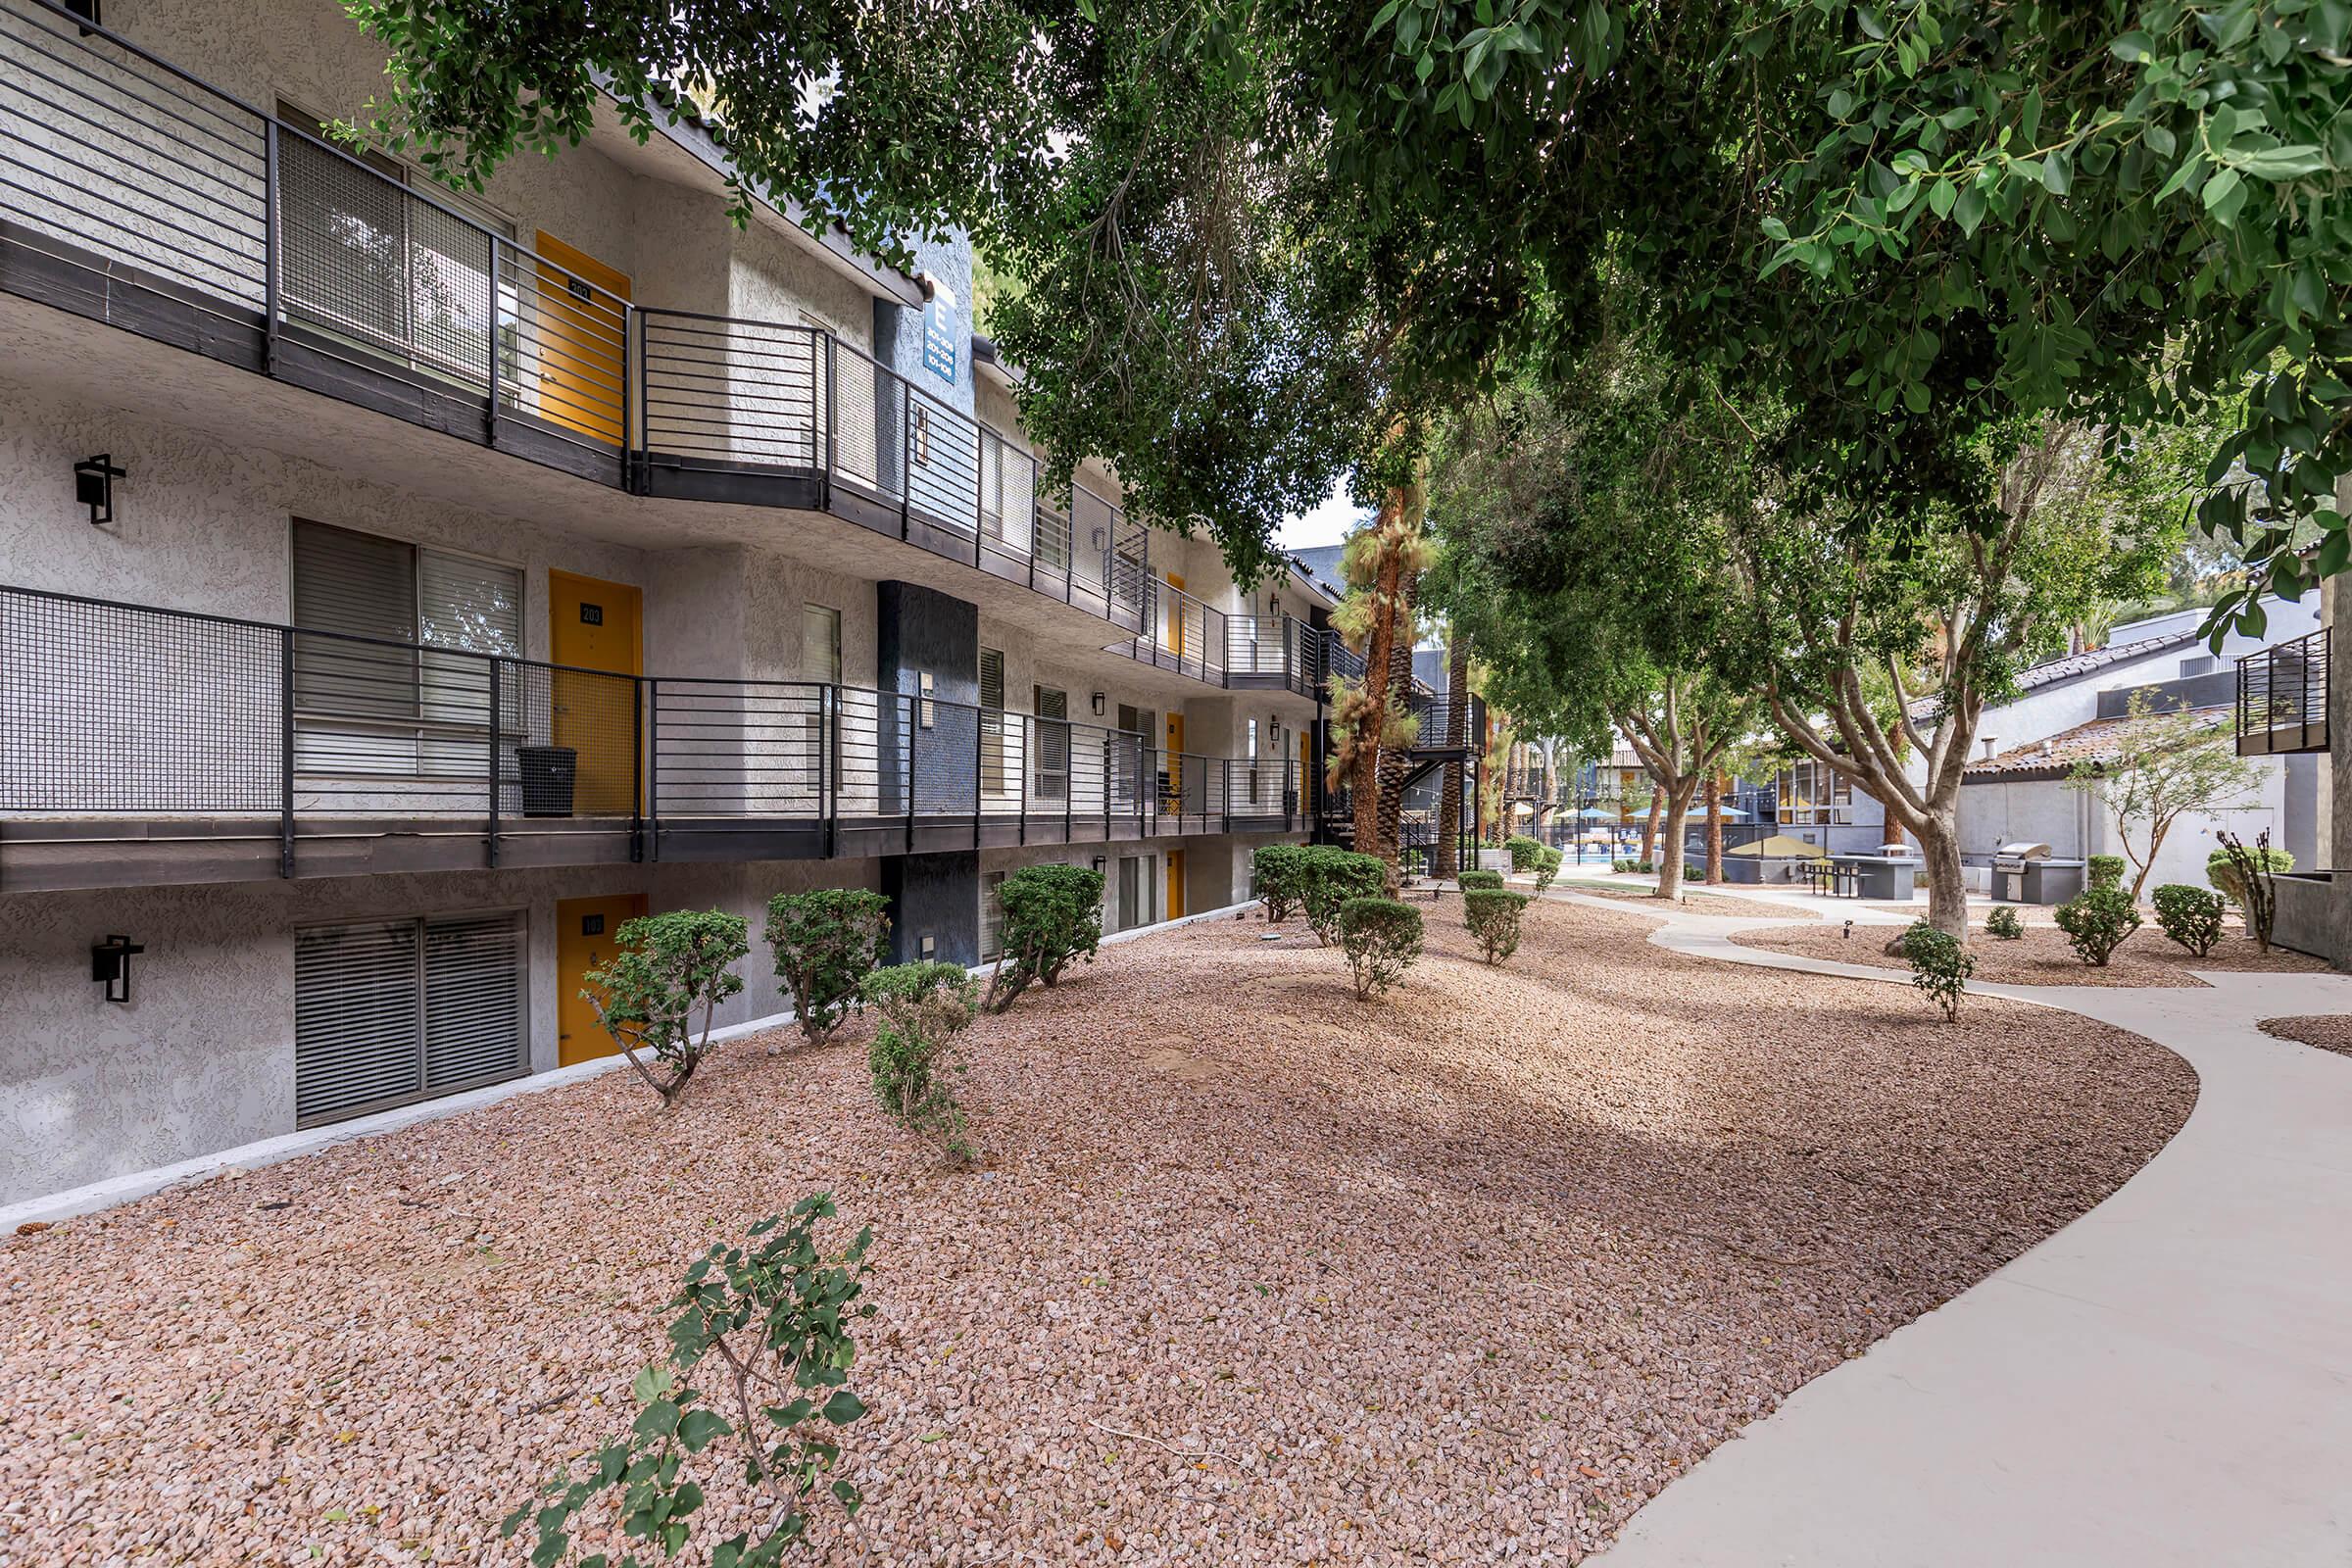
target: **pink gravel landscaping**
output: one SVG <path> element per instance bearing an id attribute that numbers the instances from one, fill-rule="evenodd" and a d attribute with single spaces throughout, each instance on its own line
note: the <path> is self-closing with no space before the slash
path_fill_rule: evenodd
<path id="1" fill-rule="evenodd" d="M 2352 1014 L 2318 1014 L 2266 1018 L 2258 1021 L 2257 1027 L 2274 1037 L 2307 1045 L 2342 1055 L 2352 1056 Z"/>
<path id="2" fill-rule="evenodd" d="M 2143 914 L 2146 923 L 2114 952 L 2105 967 L 2084 964 L 2056 926 L 2028 924 L 2022 937 L 1998 941 L 1972 924 L 1969 947 L 1976 959 L 1973 982 L 2056 986 L 2193 988 L 2205 985 L 2191 972 L 2200 969 L 2256 972 L 2328 972 L 2326 962 L 2275 947 L 2266 955 L 2231 922 L 2221 942 L 2201 958 L 2164 936 L 2150 915 Z M 1856 926 L 1848 939 L 1840 922 L 1738 933 L 1734 942 L 1817 958 L 1907 969 L 1908 961 L 1884 950 L 1902 927 L 1889 925 Z"/>
<path id="3" fill-rule="evenodd" d="M 1672 907 L 1688 913 L 1754 918 L 1762 920 L 1789 920 L 1813 917 L 1804 907 L 1771 903 L 1685 887 L 1679 900 L 1670 906 L 1647 890 L 1579 882 L 1554 883 L 1554 891 L 1639 904 L 1662 912 Z"/>
<path id="4" fill-rule="evenodd" d="M 1642 1501 L 1793 1389 L 1958 1292 L 2102 1199 L 2155 1152 L 2187 1116 L 2196 1082 L 2171 1053 L 2087 1019 L 1985 1000 L 1948 1026 L 1907 991 L 1684 957 L 1647 944 L 1648 918 L 1556 902 L 1530 906 L 1520 955 L 1499 970 L 1475 961 L 1451 896 L 1430 906 L 1430 956 L 1385 1003 L 1355 1003 L 1339 954 L 1252 919 L 1201 925 L 1108 949 L 1091 969 L 973 1030 L 963 1090 L 985 1163 L 958 1172 L 880 1120 L 865 1084 L 863 1025 L 819 1052 L 731 1046 L 668 1115 L 621 1072 L 156 1198 L 0 1245 L 9 1379 L 0 1386 L 0 1562 L 29 1564 L 521 1562 L 495 1527 L 554 1464 L 626 1428 L 629 1377 L 662 1349 L 662 1305 L 699 1250 L 820 1187 L 875 1233 L 873 1301 L 853 1382 L 874 1413 L 847 1431 L 846 1465 L 870 1501 L 852 1529 L 823 1524 L 808 1559 L 829 1563 L 1573 1562 L 1608 1540 Z M 740 1491 L 717 1482 L 710 1512 L 742 1527 Z"/>

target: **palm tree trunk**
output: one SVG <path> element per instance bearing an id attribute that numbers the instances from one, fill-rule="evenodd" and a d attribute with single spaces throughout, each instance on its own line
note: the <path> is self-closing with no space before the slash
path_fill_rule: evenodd
<path id="1" fill-rule="evenodd" d="M 1438 826 L 1438 842 L 1433 853 L 1432 876 L 1450 880 L 1459 874 L 1458 839 L 1461 833 L 1461 809 L 1465 769 L 1462 760 L 1451 760 L 1445 764 Z M 1444 745 L 1467 751 L 1469 638 L 1457 629 L 1448 629 L 1447 687 Z"/>

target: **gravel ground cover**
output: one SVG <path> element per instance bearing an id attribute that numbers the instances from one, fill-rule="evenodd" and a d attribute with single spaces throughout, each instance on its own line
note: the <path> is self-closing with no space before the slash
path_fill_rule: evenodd
<path id="1" fill-rule="evenodd" d="M 2264 1032 L 2278 1038 L 2311 1046 L 2352 1057 L 2352 1014 L 2323 1014 L 2279 1017 L 2259 1020 L 2258 1027 Z"/>
<path id="2" fill-rule="evenodd" d="M 2219 945 L 2201 959 L 2166 938 L 2143 911 L 2146 923 L 2114 952 L 2106 967 L 2086 965 L 2075 955 L 2064 933 L 2053 926 L 2028 925 L 2022 938 L 2002 942 L 1984 935 L 1980 922 L 1972 926 L 1970 949 L 1977 959 L 1974 982 L 2031 985 L 2190 988 L 2203 986 L 2191 971 L 2201 969 L 2263 972 L 2326 972 L 2326 962 L 2275 947 L 2267 956 L 2231 925 Z M 1901 928 L 1892 926 L 1856 926 L 1849 941 L 1836 922 L 1825 926 L 1784 927 L 1737 934 L 1734 942 L 1815 957 L 1907 969 L 1907 961 L 1883 950 Z"/>
<path id="3" fill-rule="evenodd" d="M 1429 957 L 1386 1003 L 1357 1004 L 1337 953 L 1254 919 L 1206 924 L 1105 950 L 1100 963 L 973 1031 L 964 1085 L 984 1163 L 956 1171 L 878 1119 L 865 1081 L 863 1025 L 820 1051 L 730 1046 L 668 1114 L 623 1072 L 151 1199 L 0 1245 L 9 1379 L 0 1384 L 0 1563 L 519 1563 L 494 1528 L 551 1467 L 625 1428 L 630 1375 L 662 1348 L 662 1305 L 701 1248 L 820 1187 L 875 1231 L 872 1319 L 853 1383 L 875 1413 L 848 1431 L 847 1468 L 871 1499 L 852 1530 L 821 1526 L 808 1560 L 830 1563 L 1231 1563 L 1577 1561 L 1649 1495 L 1792 1389 L 1964 1288 L 2106 1196 L 2179 1128 L 2196 1094 L 2187 1066 L 2152 1044 L 2078 1017 L 1986 1001 L 1946 1026 L 1906 992 L 1670 955 L 1635 914 L 1547 902 L 1529 908 L 1520 955 L 1500 970 L 1475 961 L 1450 897 L 1432 911 Z M 712 1516 L 741 1518 L 740 1491 L 711 1480 Z"/>
<path id="4" fill-rule="evenodd" d="M 1686 888 L 1677 906 L 1686 912 L 1778 920 L 1812 918 L 1811 912 L 1800 906 L 1768 903 Z M 1554 889 L 1647 906 L 1655 909 L 1662 908 L 1661 902 L 1647 891 L 1596 883 L 1565 882 L 1554 884 Z"/>

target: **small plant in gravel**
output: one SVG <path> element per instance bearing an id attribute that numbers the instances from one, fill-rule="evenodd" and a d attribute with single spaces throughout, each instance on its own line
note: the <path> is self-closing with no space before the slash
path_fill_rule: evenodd
<path id="1" fill-rule="evenodd" d="M 717 910 L 682 910 L 628 919 L 614 935 L 619 948 L 608 961 L 586 972 L 582 995 L 641 1079 L 660 1094 L 664 1108 L 674 1104 L 710 1049 L 715 1006 L 745 988 L 734 967 L 748 953 L 748 924 L 743 918 Z"/>
<path id="2" fill-rule="evenodd" d="M 1387 891 L 1387 866 L 1380 857 L 1348 851 L 1332 846 L 1319 846 L 1309 849 L 1308 870 L 1300 892 L 1304 915 L 1322 945 L 1329 947 L 1338 936 L 1342 907 L 1351 899 L 1381 899 Z"/>
<path id="3" fill-rule="evenodd" d="M 2113 953 L 2142 923 L 2132 899 L 2118 886 L 2089 888 L 2054 910 L 2057 925 L 2066 933 L 2072 947 L 2084 965 L 2107 966 Z"/>
<path id="4" fill-rule="evenodd" d="M 2024 934 L 2024 926 L 2017 909 L 2006 905 L 1993 907 L 1986 916 L 1984 927 L 1986 935 L 1996 940 L 2013 941 L 2021 939 Z"/>
<path id="5" fill-rule="evenodd" d="M 1500 890 L 1477 888 L 1465 890 L 1463 897 L 1466 927 L 1479 944 L 1487 963 L 1496 964 L 1510 957 L 1520 944 L 1522 911 L 1531 901 L 1526 895 Z"/>
<path id="6" fill-rule="evenodd" d="M 1511 869 L 1515 872 L 1532 870 L 1544 846 L 1540 841 L 1530 836 L 1514 834 L 1506 838 L 1503 847 L 1510 857 Z"/>
<path id="7" fill-rule="evenodd" d="M 1562 852 L 1556 848 L 1544 847 L 1534 865 L 1536 890 L 1539 895 L 1544 894 L 1559 873 L 1563 860 Z"/>
<path id="8" fill-rule="evenodd" d="M 1481 869 L 1462 870 L 1457 877 L 1458 886 L 1466 893 L 1475 890 L 1501 890 L 1506 886 L 1503 874 L 1497 871 Z"/>
<path id="9" fill-rule="evenodd" d="M 765 937 L 774 955 L 775 972 L 794 1000 L 800 1029 L 810 1043 L 820 1042 L 832 1033 L 859 1003 L 859 986 L 885 959 L 890 926 L 884 897 L 866 890 L 823 889 L 795 894 L 779 894 L 769 902 Z"/>
<path id="10" fill-rule="evenodd" d="M 1257 897 L 1271 922 L 1280 923 L 1288 920 L 1298 910 L 1307 856 L 1307 846 L 1290 844 L 1260 846 L 1251 855 L 1251 874 Z"/>
<path id="11" fill-rule="evenodd" d="M 846 1387 L 857 1348 L 850 1328 L 877 1310 L 861 1301 L 870 1229 L 831 1254 L 820 1249 L 816 1225 L 837 1213 L 829 1193 L 802 1199 L 787 1220 L 773 1215 L 755 1224 L 743 1246 L 715 1245 L 686 1272 L 682 1292 L 667 1304 L 681 1314 L 670 1324 L 668 1360 L 642 1368 L 631 1387 L 639 1411 L 630 1431 L 590 1454 L 584 1475 L 567 1462 L 502 1524 L 505 1539 L 533 1528 L 533 1568 L 548 1568 L 570 1558 L 573 1521 L 602 1494 L 617 1492 L 623 1536 L 648 1544 L 647 1557 L 625 1552 L 618 1568 L 677 1556 L 692 1537 L 707 1498 L 690 1473 L 707 1450 L 763 1494 L 772 1507 L 757 1538 L 746 1530 L 712 1545 L 708 1560 L 740 1568 L 775 1565 L 807 1533 L 806 1508 L 839 1459 L 834 1434 L 865 1414 L 863 1402 Z M 853 1517 L 863 1500 L 851 1481 L 835 1478 L 826 1489 Z M 583 1568 L 605 1568 L 601 1552 L 582 1559 Z"/>
<path id="12" fill-rule="evenodd" d="M 2170 884 L 2158 887 L 2152 897 L 2159 927 L 2167 937 L 2198 956 L 2205 956 L 2223 936 L 2224 901 L 2218 893 L 2186 884 Z"/>
<path id="13" fill-rule="evenodd" d="M 1422 955 L 1425 924 L 1419 911 L 1404 904 L 1382 898 L 1362 897 L 1345 901 L 1338 915 L 1338 933 L 1350 966 L 1358 999 L 1369 1001 L 1396 985 Z"/>
<path id="14" fill-rule="evenodd" d="M 2088 857 L 2086 863 L 2086 881 L 2089 888 L 2095 890 L 2120 888 L 2129 863 L 2121 856 L 2101 854 Z"/>
<path id="15" fill-rule="evenodd" d="M 2226 829 L 2216 833 L 2228 866 L 2227 880 L 2235 891 L 2230 895 L 2241 908 L 2247 933 L 2256 941 L 2259 953 L 2269 954 L 2276 911 L 2276 874 L 2292 868 L 2292 855 L 2271 849 L 2269 830 L 2261 830 L 2253 847 Z M 2208 880 L 2216 880 L 2209 859 Z"/>
<path id="16" fill-rule="evenodd" d="M 1947 1021 L 1955 1019 L 1959 1004 L 1975 965 L 1974 957 L 1957 939 L 1923 920 L 1917 922 L 1902 936 L 1902 951 L 1913 971 L 1915 987 L 1940 1006 Z"/>
<path id="17" fill-rule="evenodd" d="M 866 978 L 863 998 L 883 1015 L 868 1056 L 874 1095 L 885 1114 L 906 1130 L 939 1139 L 953 1157 L 968 1161 L 972 1152 L 961 1136 L 967 1119 L 949 1086 L 950 1076 L 965 1069 L 952 1058 L 956 1041 L 972 1022 L 977 1010 L 977 983 L 962 966 L 939 960 L 886 966 Z"/>
<path id="18" fill-rule="evenodd" d="M 1032 981 L 1052 989 L 1073 961 L 1093 962 L 1101 943 L 1104 877 L 1089 867 L 1048 862 L 1015 870 L 1001 883 L 1002 947 L 984 1004 L 990 1011 L 1004 1012 Z"/>

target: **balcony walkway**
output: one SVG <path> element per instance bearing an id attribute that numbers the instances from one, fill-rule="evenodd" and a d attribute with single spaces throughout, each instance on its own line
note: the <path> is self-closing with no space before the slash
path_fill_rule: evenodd
<path id="1" fill-rule="evenodd" d="M 2079 1012 L 2159 1042 L 2194 1066 L 2201 1088 L 2191 1118 L 2157 1157 L 2097 1207 L 1949 1302 L 1803 1388 L 1647 1504 L 1601 1559 L 1613 1568 L 1979 1568 L 1989 1563 L 2135 1568 L 2241 1563 L 2340 1568 L 2352 1551 L 2352 1348 L 2344 1331 L 2352 1269 L 2352 1061 L 2260 1033 L 2258 1018 L 2352 1010 L 2352 978 L 2203 971 L 2212 989 L 1977 986 L 1977 993 Z M 1667 913 L 1652 942 L 1691 956 L 1910 986 L 1904 970 L 1813 961 L 1730 942 L 1756 921 Z M 1902 917 L 1850 906 L 1838 917 L 1893 925 Z M 1772 894 L 1711 887 L 1710 893 L 1777 902 Z"/>

